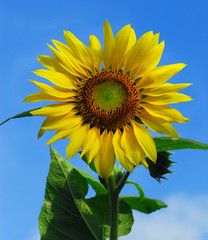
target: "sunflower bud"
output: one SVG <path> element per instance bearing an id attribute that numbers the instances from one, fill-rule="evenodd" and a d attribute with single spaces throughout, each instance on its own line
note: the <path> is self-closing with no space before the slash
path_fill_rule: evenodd
<path id="1" fill-rule="evenodd" d="M 175 162 L 174 162 L 170 160 L 170 155 L 171 157 L 172 153 L 165 151 L 160 151 L 162 152 L 157 152 L 157 159 L 156 163 L 152 162 L 147 156 L 146 159 L 146 160 L 149 166 L 149 171 L 151 176 L 156 179 L 160 184 L 161 182 L 161 178 L 168 180 L 167 179 L 164 175 L 170 173 L 174 173 L 168 169 L 170 166 L 174 165 Z"/>
<path id="2" fill-rule="evenodd" d="M 121 178 L 122 178 L 125 171 L 126 170 L 121 170 L 121 166 L 120 166 L 117 168 L 114 166 L 113 172 L 114 174 L 116 184 L 118 184 Z"/>

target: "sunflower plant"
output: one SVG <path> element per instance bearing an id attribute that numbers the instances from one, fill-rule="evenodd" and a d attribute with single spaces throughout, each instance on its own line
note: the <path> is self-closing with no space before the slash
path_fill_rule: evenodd
<path id="1" fill-rule="evenodd" d="M 34 71 L 35 74 L 48 80 L 49 82 L 43 83 L 30 80 L 40 91 L 26 97 L 23 102 L 52 101 L 52 104 L 32 110 L 24 112 L 6 120 L 29 116 L 42 116 L 46 117 L 38 133 L 38 139 L 47 131 L 56 131 L 55 135 L 46 143 L 50 145 L 61 139 L 70 139 L 66 149 L 66 159 L 59 155 L 57 151 L 51 146 L 51 162 L 45 190 L 45 200 L 39 218 L 39 227 L 41 239 L 60 240 L 72 240 L 91 239 L 102 240 L 107 239 L 116 240 L 120 236 L 126 235 L 130 232 L 134 221 L 132 213 L 132 209 L 148 214 L 167 206 L 164 202 L 146 197 L 140 185 L 128 179 L 133 170 L 141 164 L 149 171 L 151 176 L 160 182 L 164 175 L 172 172 L 168 169 L 173 163 L 170 159 L 170 150 L 174 150 L 190 148 L 195 149 L 208 149 L 208 145 L 191 140 L 181 138 L 171 123 L 185 123 L 190 120 L 184 117 L 180 112 L 167 104 L 184 102 L 192 100 L 192 98 L 178 91 L 191 85 L 191 83 L 172 84 L 166 81 L 183 69 L 187 65 L 180 63 L 157 67 L 162 55 L 164 47 L 164 40 L 159 44 L 159 34 L 155 34 L 151 31 L 146 33 L 137 40 L 135 32 L 131 25 L 126 25 L 114 36 L 110 25 L 106 19 L 103 26 L 104 34 L 104 49 L 95 35 L 89 36 L 89 48 L 70 32 L 66 31 L 64 33 L 66 44 L 53 40 L 54 47 L 48 45 L 54 56 L 39 56 L 38 60 L 45 68 Z M 99 181 L 86 172 L 73 166 L 68 160 L 77 154 L 98 175 Z M 125 184 L 132 184 L 138 189 L 138 196 L 119 196 Z M 86 197 L 89 185 L 94 189 L 96 196 L 90 198 Z M 169 136 L 153 138 L 148 129 L 157 133 Z M 119 168 L 115 167 L 116 158 L 120 164 Z"/>

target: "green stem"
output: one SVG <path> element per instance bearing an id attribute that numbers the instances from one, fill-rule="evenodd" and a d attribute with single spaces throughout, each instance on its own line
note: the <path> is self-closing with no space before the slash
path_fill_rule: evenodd
<path id="1" fill-rule="evenodd" d="M 119 195 L 120 193 L 120 192 L 125 184 L 127 180 L 129 175 L 130 175 L 130 172 L 126 171 L 123 175 L 121 179 L 117 185 L 115 190 Z"/>
<path id="2" fill-rule="evenodd" d="M 111 227 L 110 236 L 110 240 L 117 240 L 118 238 L 118 219 L 119 207 L 119 203 L 118 198 L 119 200 L 119 194 L 116 192 L 115 191 L 116 187 L 114 175 L 111 175 L 109 179 L 110 198 L 110 219 Z"/>
<path id="3" fill-rule="evenodd" d="M 123 176 L 119 182 L 117 186 L 116 187 L 115 179 L 114 175 L 111 175 L 108 181 L 108 184 L 110 192 L 110 221 L 111 227 L 110 236 L 110 240 L 118 240 L 118 226 L 119 220 L 118 222 L 119 206 L 119 194 L 123 187 L 130 173 L 131 172 L 126 172 Z"/>

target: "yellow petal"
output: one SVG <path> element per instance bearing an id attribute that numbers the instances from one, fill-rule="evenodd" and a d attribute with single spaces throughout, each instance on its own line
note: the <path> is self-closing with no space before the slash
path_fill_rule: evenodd
<path id="1" fill-rule="evenodd" d="M 189 101 L 193 100 L 192 98 L 187 95 L 179 93 L 169 93 L 167 94 L 160 95 L 154 96 L 148 96 L 144 101 L 152 104 L 159 105 L 169 104 L 173 103 L 177 103 Z"/>
<path id="2" fill-rule="evenodd" d="M 93 35 L 91 35 L 89 39 L 89 49 L 93 57 L 94 64 L 97 70 L 99 71 L 100 69 L 102 58 L 102 48 L 100 43 L 98 39 Z"/>
<path id="3" fill-rule="evenodd" d="M 125 53 L 119 62 L 119 63 L 117 67 L 119 69 L 123 68 L 125 64 L 125 60 L 127 55 L 131 50 L 135 44 L 136 42 L 136 35 L 134 29 L 131 28 L 131 32 L 130 32 L 128 45 L 126 49 Z"/>
<path id="4" fill-rule="evenodd" d="M 138 82 L 137 86 L 142 87 L 150 87 L 161 86 L 161 84 L 165 82 L 181 70 L 187 65 L 180 63 L 176 64 L 175 64 L 158 67 L 154 69 L 148 73 L 144 75 L 140 81 Z"/>
<path id="5" fill-rule="evenodd" d="M 86 66 L 84 67 L 83 68 L 81 61 L 80 63 L 79 59 L 75 59 L 72 55 L 69 47 L 62 43 L 58 41 L 54 40 L 52 40 L 55 46 L 61 53 L 63 55 L 70 66 L 78 75 L 82 75 L 83 77 L 87 77 L 88 75 L 88 70 Z"/>
<path id="6" fill-rule="evenodd" d="M 51 56 L 41 55 L 42 56 L 38 56 L 37 58 L 40 63 L 45 67 L 53 71 L 55 71 L 62 72 L 63 70 L 64 69 L 60 67 L 58 62 L 56 58 Z M 65 73 L 65 70 L 64 71 Z"/>
<path id="7" fill-rule="evenodd" d="M 124 73 L 131 71 L 131 75 L 133 75 L 135 74 L 138 67 L 139 66 L 140 66 L 147 55 L 158 43 L 158 39 L 159 35 L 157 34 L 155 35 L 154 36 L 152 31 L 146 33 L 138 39 L 138 40 L 130 50 L 127 55 L 125 59 L 124 66 Z"/>
<path id="8" fill-rule="evenodd" d="M 145 33 L 143 36 L 142 35 L 139 39 L 128 53 L 125 60 L 124 65 L 124 71 L 125 73 L 131 70 L 132 70 L 133 65 L 135 65 L 135 61 L 140 54 L 143 48 L 144 49 L 146 50 L 147 48 L 146 46 L 150 47 L 149 46 L 149 44 L 152 39 L 153 35 L 153 31 Z"/>
<path id="9" fill-rule="evenodd" d="M 75 126 L 69 129 L 61 131 L 59 131 L 45 144 L 51 144 L 61 139 L 65 139 L 70 138 L 72 133 L 78 128 L 80 127 L 80 125 L 78 126 L 79 125 Z"/>
<path id="10" fill-rule="evenodd" d="M 128 41 L 128 45 L 127 45 L 125 53 L 128 53 L 133 46 L 135 45 L 136 41 L 136 36 L 135 32 L 133 28 L 131 28 L 131 29 Z"/>
<path id="11" fill-rule="evenodd" d="M 132 45 L 134 45 L 136 41 L 136 37 L 133 30 L 132 32 L 132 30 L 130 25 L 126 25 L 119 31 L 115 37 L 115 47 L 112 58 L 112 70 L 114 70 L 117 68 L 122 68 L 124 63 L 124 58 L 126 53 Z M 135 35 L 135 39 L 134 37 Z"/>
<path id="12" fill-rule="evenodd" d="M 90 163 L 98 152 L 100 148 L 101 142 L 100 130 L 95 127 L 91 128 L 94 130 L 97 135 L 97 139 L 95 139 L 94 145 L 92 149 L 87 152 L 86 153 L 85 155 L 87 159 L 88 164 Z"/>
<path id="13" fill-rule="evenodd" d="M 30 80 L 32 83 L 36 85 L 39 89 L 45 93 L 54 97 L 61 98 L 69 98 L 73 96 L 74 96 L 74 92 L 71 91 L 67 89 L 59 87 L 52 86 L 42 83 L 36 81 Z"/>
<path id="14" fill-rule="evenodd" d="M 147 86 L 147 88 L 143 91 L 143 95 L 144 94 L 152 96 L 163 95 L 163 94 L 176 92 L 193 84 L 189 83 L 181 84 L 179 84 L 163 83 L 165 84 L 161 84 L 157 86 L 149 88 L 149 86 Z"/>
<path id="15" fill-rule="evenodd" d="M 82 78 L 86 76 L 82 74 L 80 74 L 73 69 L 70 65 L 65 56 L 58 51 L 54 48 L 48 44 L 49 47 L 52 52 L 56 58 L 58 63 L 61 69 L 62 67 L 63 71 L 67 72 L 67 75 L 72 79 L 75 81 L 76 81 L 76 77 L 80 77 Z"/>
<path id="16" fill-rule="evenodd" d="M 176 122 L 185 122 L 185 123 L 189 121 L 189 119 L 188 118 L 184 118 L 182 114 L 180 112 L 173 108 L 169 106 L 163 105 L 159 105 L 145 104 L 140 105 L 151 115 L 153 115 L 155 117 L 161 118 L 171 123 Z"/>
<path id="17" fill-rule="evenodd" d="M 60 139 L 65 138 L 66 138 L 66 134 L 68 139 L 69 135 L 69 133 L 79 125 L 80 125 L 80 121 L 76 124 L 70 124 L 70 126 L 64 127 L 62 128 L 58 126 L 57 129 L 55 126 L 52 130 L 59 130 L 60 128 L 60 131 L 56 133 L 56 135 L 50 139 L 47 143 L 48 144 L 50 144 Z M 38 134 L 38 138 L 39 138 L 43 135 L 46 130 L 51 130 L 51 129 L 46 129 L 48 128 L 46 127 L 50 128 L 50 125 L 52 129 L 52 126 L 53 125 L 60 125 L 60 121 L 62 124 L 63 118 L 59 116 L 60 117 L 47 117 L 43 122 Z"/>
<path id="18" fill-rule="evenodd" d="M 67 159 L 69 159 L 76 155 L 79 151 L 83 143 L 83 142 L 86 138 L 88 125 L 82 125 L 84 126 L 79 126 L 81 127 L 75 130 L 71 135 L 71 136 L 68 146 L 67 144 L 66 153 Z"/>
<path id="19" fill-rule="evenodd" d="M 30 112 L 32 115 L 45 116 L 59 116 L 64 115 L 68 113 L 74 108 L 77 106 L 73 103 L 60 103 L 58 104 L 52 104 L 41 108 Z"/>
<path id="20" fill-rule="evenodd" d="M 141 121 L 149 128 L 153 131 L 157 133 L 163 134 L 166 135 L 173 137 L 179 137 L 179 135 L 173 126 L 169 123 L 159 118 L 156 118 L 150 115 L 144 115 L 140 116 Z"/>
<path id="21" fill-rule="evenodd" d="M 122 150 L 121 143 L 121 139 L 122 135 L 120 131 L 121 130 L 117 130 L 113 136 L 113 145 L 116 157 L 120 163 L 127 171 L 132 172 L 134 167 L 134 165 L 129 161 L 125 155 L 124 151 Z"/>
<path id="22" fill-rule="evenodd" d="M 159 44 L 159 45 L 152 49 L 150 53 L 143 59 L 136 72 L 136 76 L 139 77 L 143 76 L 145 73 L 155 68 L 158 64 L 161 58 L 164 48 L 164 41 Z"/>
<path id="23" fill-rule="evenodd" d="M 71 112 L 68 114 L 63 116 L 53 117 L 47 117 L 48 121 L 45 121 L 45 122 L 42 127 L 42 129 L 47 130 L 61 131 L 69 129 L 77 125 L 82 123 L 82 118 L 80 116 L 76 115 L 75 116 L 73 112 Z"/>
<path id="24" fill-rule="evenodd" d="M 73 80 L 70 79 L 67 75 L 57 72 L 44 69 L 40 69 L 40 70 L 32 71 L 37 75 L 43 77 L 47 79 L 56 85 L 61 87 L 63 88 L 72 89 L 76 89 L 75 84 L 74 86 Z"/>
<path id="25" fill-rule="evenodd" d="M 101 136 L 100 143 L 101 143 L 100 148 L 100 149 L 97 154 L 94 158 L 94 163 L 96 170 L 101 178 L 103 178 L 108 179 L 110 176 L 112 172 L 115 162 L 115 155 L 113 146 L 112 141 L 112 132 L 107 133 L 107 130 L 105 130 Z"/>
<path id="26" fill-rule="evenodd" d="M 88 165 L 92 160 L 93 158 L 97 153 L 99 149 L 99 140 L 100 136 L 98 132 L 99 130 L 95 127 L 92 128 L 87 130 L 88 132 L 86 138 L 87 139 L 83 142 L 82 149 L 80 156 L 81 157 L 88 152 L 90 152 L 88 159 Z"/>
<path id="27" fill-rule="evenodd" d="M 68 45 L 71 52 L 71 53 L 75 59 L 78 59 L 81 64 L 86 68 L 93 72 L 94 71 L 92 61 L 92 57 L 89 50 L 85 44 L 84 44 L 78 39 L 70 32 L 68 31 L 64 31 L 64 34 L 66 42 Z"/>
<path id="28" fill-rule="evenodd" d="M 147 170 L 149 167 L 149 166 L 144 157 L 141 161 L 141 163 Z"/>
<path id="29" fill-rule="evenodd" d="M 125 154 L 125 155 L 129 161 L 133 163 L 135 166 L 139 166 L 139 165 L 141 161 L 144 157 L 144 153 L 136 138 L 134 132 L 133 134 L 133 130 L 128 126 L 125 126 L 124 129 L 124 131 L 121 138 L 121 147 Z"/>
<path id="30" fill-rule="evenodd" d="M 137 140 L 145 153 L 148 157 L 150 159 L 154 162 L 156 162 L 157 157 L 157 153 L 155 144 L 153 139 L 151 135 L 147 129 L 143 126 L 142 125 L 137 123 L 134 120 L 133 125 L 133 130 Z"/>
<path id="31" fill-rule="evenodd" d="M 103 63 L 106 70 L 110 69 L 109 68 L 112 63 L 111 61 L 112 57 L 112 53 L 114 49 L 115 45 L 115 41 L 111 27 L 107 20 L 106 19 L 103 26 L 104 36 L 104 46 L 103 59 Z"/>
<path id="32" fill-rule="evenodd" d="M 76 93 L 71 92 L 71 97 L 69 98 L 60 98 L 52 96 L 43 92 L 37 92 L 39 93 L 35 93 L 27 96 L 23 101 L 24 102 L 29 102 L 46 101 L 50 101 L 63 102 L 67 102 L 73 99 L 71 98 L 76 95 L 74 94 Z"/>

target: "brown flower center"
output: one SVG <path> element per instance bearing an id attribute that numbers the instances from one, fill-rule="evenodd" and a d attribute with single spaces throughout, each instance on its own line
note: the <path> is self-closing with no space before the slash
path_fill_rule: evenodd
<path id="1" fill-rule="evenodd" d="M 84 121 L 103 130 L 103 129 L 116 130 L 117 128 L 121 128 L 132 121 L 138 111 L 139 103 L 141 99 L 140 94 L 136 88 L 135 84 L 128 76 L 123 74 L 119 72 L 104 71 L 88 79 L 79 89 L 78 94 L 77 104 L 79 112 L 83 117 Z"/>

